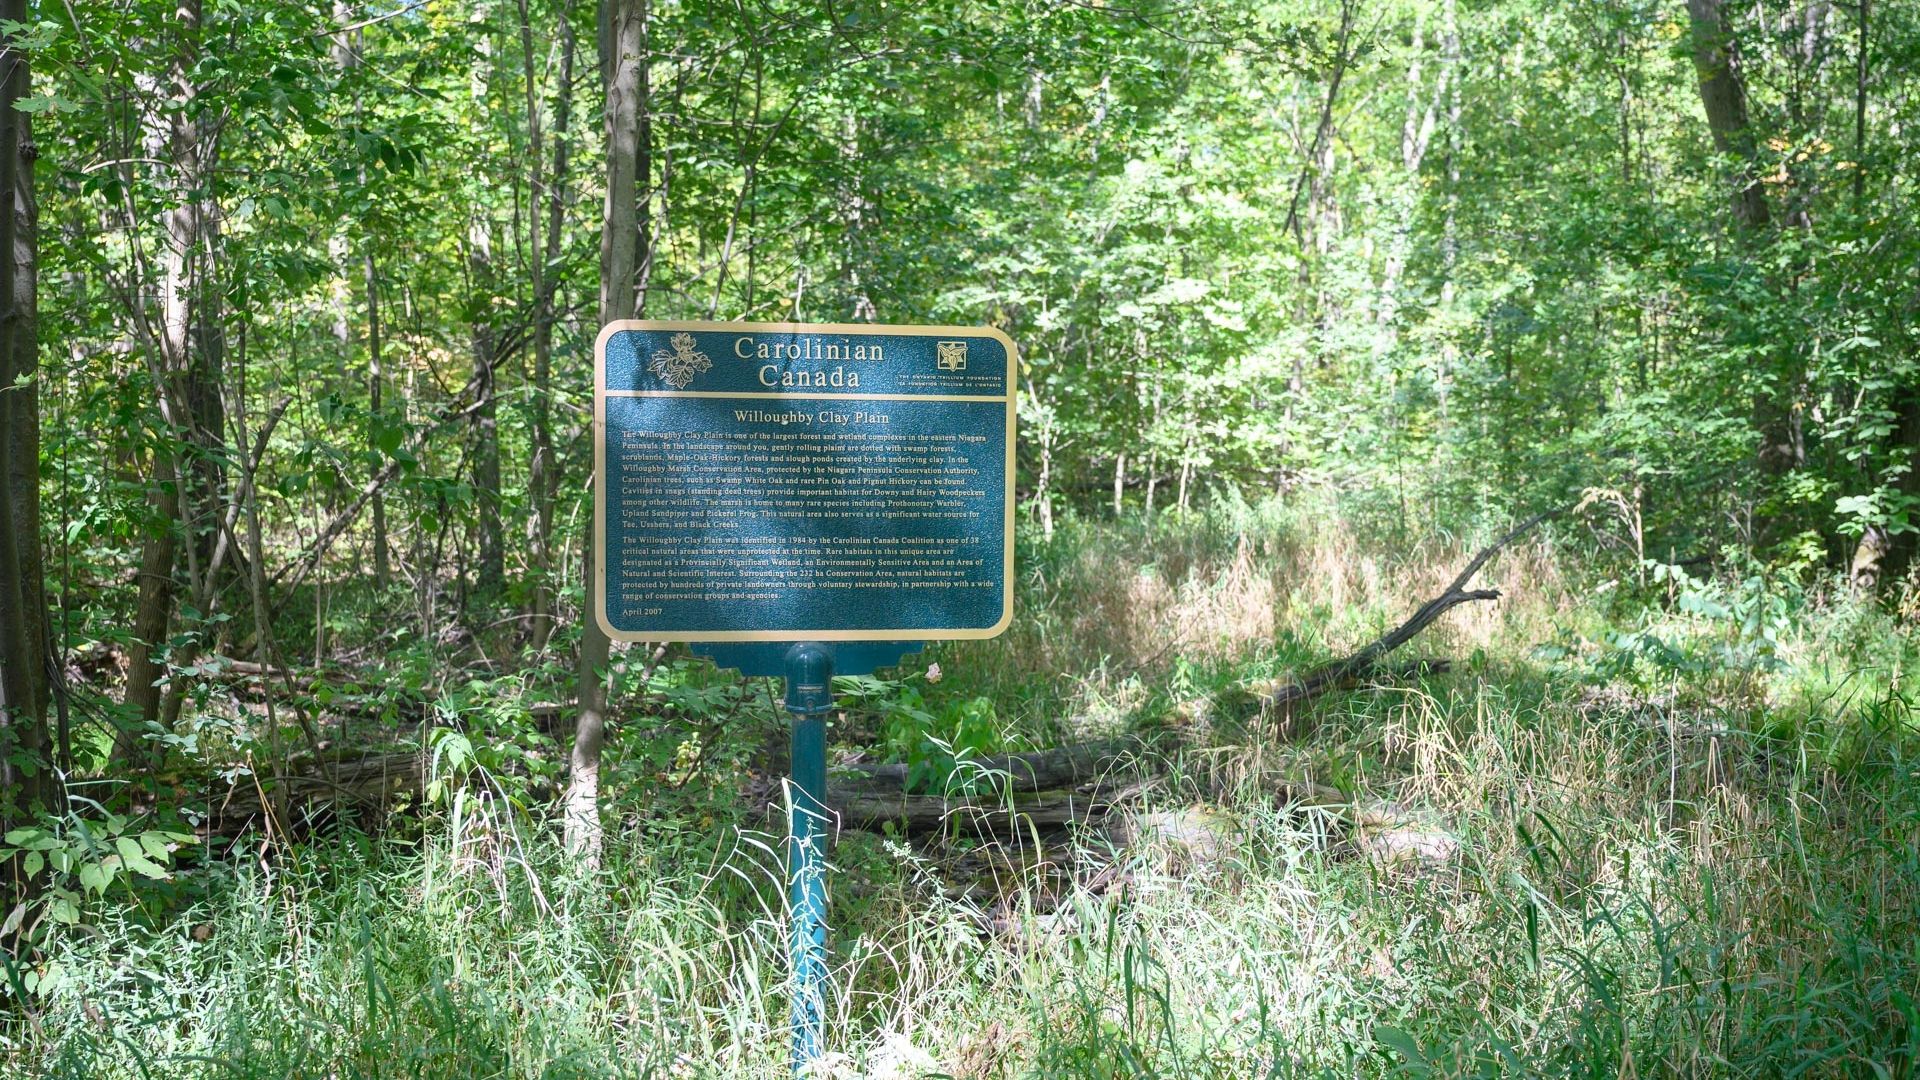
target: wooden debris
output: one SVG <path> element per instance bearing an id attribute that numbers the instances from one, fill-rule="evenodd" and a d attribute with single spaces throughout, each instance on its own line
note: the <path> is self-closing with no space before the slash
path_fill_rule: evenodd
<path id="1" fill-rule="evenodd" d="M 1467 585 L 1495 553 L 1560 512 L 1558 508 L 1535 515 L 1478 552 L 1442 593 L 1426 602 L 1403 623 L 1347 657 L 1319 667 L 1296 682 L 1279 686 L 1258 698 L 1264 706 L 1291 711 L 1327 692 L 1355 685 L 1358 680 L 1372 676 L 1380 660 L 1415 637 L 1453 607 L 1469 602 L 1498 599 L 1501 594 L 1497 589 L 1467 589 Z M 1403 678 L 1409 673 L 1424 673 L 1422 665 L 1435 665 L 1432 670 L 1445 671 L 1445 661 L 1417 661 L 1401 670 Z"/>
<path id="2" fill-rule="evenodd" d="M 881 829 L 891 825 L 915 832 L 958 829 L 995 833 L 1056 828 L 1101 819 L 1115 806 L 1140 794 L 1139 781 L 1165 772 L 1165 749 L 1143 735 L 1111 739 L 970 761 L 972 775 L 990 777 L 991 792 L 936 795 L 907 792 L 907 764 L 863 764 L 841 767 L 829 778 L 828 800 L 842 828 Z M 1358 686 L 1371 679 L 1410 679 L 1447 671 L 1446 660 L 1424 659 L 1384 669 L 1379 662 L 1459 604 L 1498 598 L 1499 591 L 1466 587 L 1495 553 L 1559 511 L 1550 511 L 1529 519 L 1479 552 L 1441 594 L 1426 602 L 1405 622 L 1354 653 L 1293 681 L 1259 680 L 1240 687 L 1245 697 L 1267 708 L 1291 711 L 1326 693 Z M 278 780 L 291 813 L 310 815 L 334 807 L 389 807 L 399 796 L 416 795 L 424 788 L 425 756 L 415 751 L 380 751 L 353 757 L 295 762 Z M 1429 830 L 1359 827 L 1364 846 L 1393 858 L 1446 859 L 1458 849 L 1457 841 Z M 212 799 L 209 830 L 230 833 L 261 819 L 260 786 L 245 782 Z M 1310 784 L 1282 785 L 1275 797 L 1291 806 L 1344 806 L 1340 792 Z M 238 676 L 291 682 L 288 670 L 225 658 L 220 663 Z M 554 725 L 567 711 L 562 704 L 536 703 L 528 711 L 543 726 Z M 1197 723 L 1217 704 L 1208 699 L 1174 706 L 1175 715 Z M 372 702 L 349 701 L 344 693 L 328 703 L 329 712 L 373 712 Z M 764 807 L 777 814 L 784 802 L 777 782 L 760 792 Z M 343 686 L 349 677 L 334 673 L 312 673 L 301 677 Z M 404 701 L 401 715 L 424 718 L 426 701 Z"/>
<path id="3" fill-rule="evenodd" d="M 1459 853 L 1461 846 L 1457 838 L 1418 818 L 1397 804 L 1381 802 L 1356 809 L 1352 815 L 1354 841 L 1357 847 L 1378 865 L 1388 868 L 1436 867 L 1451 862 Z"/>
<path id="4" fill-rule="evenodd" d="M 1217 809 L 1196 805 L 1183 810 L 1113 815 L 1106 832 L 1116 848 L 1133 856 L 1145 856 L 1156 859 L 1163 872 L 1173 874 L 1203 873 L 1218 868 L 1230 852 L 1234 834 L 1238 831 L 1238 823 L 1231 815 Z"/>

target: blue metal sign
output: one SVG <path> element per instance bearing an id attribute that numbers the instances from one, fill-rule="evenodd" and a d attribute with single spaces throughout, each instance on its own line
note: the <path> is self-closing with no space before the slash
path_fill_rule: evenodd
<path id="1" fill-rule="evenodd" d="M 607 325 L 597 341 L 594 613 L 613 640 L 716 642 L 897 641 L 991 637 L 1011 620 L 1015 349 L 1004 333 L 984 328 L 626 321 Z"/>
<path id="2" fill-rule="evenodd" d="M 596 344 L 594 617 L 614 640 L 686 641 L 716 661 L 751 675 L 784 674 L 794 724 L 787 804 L 793 1056 L 796 1074 L 821 1054 L 829 986 L 826 945 L 826 719 L 834 674 L 864 674 L 895 663 L 925 640 L 992 637 L 1007 628 L 1012 612 L 1015 345 L 1004 334 L 981 328 L 627 321 L 605 326 Z"/>

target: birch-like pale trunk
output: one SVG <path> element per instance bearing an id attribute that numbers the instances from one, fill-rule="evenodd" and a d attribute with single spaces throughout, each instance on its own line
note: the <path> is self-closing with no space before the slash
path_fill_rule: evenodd
<path id="1" fill-rule="evenodd" d="M 1407 191 L 1417 191 L 1420 171 L 1436 128 L 1439 109 L 1454 73 L 1454 56 L 1450 50 L 1445 55 L 1431 92 L 1427 94 L 1423 72 L 1424 26 L 1417 13 L 1407 74 L 1407 102 L 1400 143 L 1401 163 L 1407 174 Z M 1384 347 L 1391 349 L 1397 341 L 1399 328 L 1399 289 L 1412 246 L 1412 224 L 1415 216 L 1410 198 L 1397 219 L 1390 238 L 1375 313 Z M 1444 40 L 1453 41 L 1455 36 L 1455 0 L 1446 0 L 1443 10 Z"/>

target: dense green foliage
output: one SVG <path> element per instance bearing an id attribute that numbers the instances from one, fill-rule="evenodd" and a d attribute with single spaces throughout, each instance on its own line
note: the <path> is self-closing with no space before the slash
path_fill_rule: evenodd
<path id="1" fill-rule="evenodd" d="M 1753 161 L 1717 154 L 1698 101 L 1687 10 L 1680 3 L 1466 5 L 1412 0 L 1345 12 L 1336 4 L 1148 8 L 653 6 L 649 317 L 994 322 L 1026 349 L 1022 488 L 1051 507 L 1104 505 L 1118 467 L 1127 505 L 1186 503 L 1226 488 L 1330 484 L 1365 492 L 1410 527 L 1618 492 L 1632 545 L 1694 556 L 1738 540 L 1790 560 L 1840 566 L 1869 526 L 1911 536 L 1916 289 L 1915 11 L 1890 4 L 1861 29 L 1843 6 L 1765 4 L 1732 20 L 1745 75 Z M 205 184 L 220 221 L 203 269 L 226 372 L 258 417 L 292 397 L 261 464 L 262 511 L 276 571 L 393 456 L 406 464 L 389 489 L 394 543 L 415 562 L 481 575 L 490 546 L 526 532 L 543 496 L 528 487 L 537 413 L 557 415 L 559 530 L 578 528 L 598 203 L 590 4 L 342 9 L 382 20 L 352 34 L 338 63 L 334 13 L 284 5 L 210 7 L 187 101 L 157 93 L 182 36 L 165 5 L 43 12 L 37 25 L 43 257 L 48 484 L 61 490 L 49 533 L 72 577 L 75 616 L 124 623 L 128 597 L 81 583 L 127 581 L 126 541 L 158 523 L 141 507 L 162 425 L 143 363 L 162 217 L 188 181 L 142 132 L 181 108 L 218 124 Z M 554 178 L 562 18 L 577 22 L 567 172 Z M 550 382 L 533 373 L 534 258 L 560 317 Z M 359 519 L 311 580 L 350 580 L 372 557 Z M 473 353 L 487 352 L 498 433 L 447 418 L 475 400 Z M 1773 217 L 1743 229 L 1728 208 L 1734 174 L 1757 173 Z M 387 323 L 381 368 L 370 377 L 363 256 L 371 256 Z M 288 649 L 314 641 L 314 604 L 284 597 Z M 544 198 L 557 185 L 565 210 L 557 248 L 544 245 Z M 557 568 L 514 554 L 517 589 Z M 211 431 L 216 457 L 238 454 L 230 431 Z"/>
<path id="2" fill-rule="evenodd" d="M 599 672 L 580 615 L 591 489 L 593 343 L 608 297 L 631 287 L 644 318 L 995 325 L 1020 343 L 1020 611 L 1005 639 L 945 646 L 839 688 L 835 759 L 904 763 L 908 791 L 992 800 L 1006 793 L 980 757 L 1122 734 L 1165 739 L 1106 829 L 1005 838 L 847 834 L 838 850 L 835 1052 L 877 1075 L 1171 1076 L 1914 1073 L 1920 1042 L 1912 670 L 1920 599 L 1920 5 L 1884 0 L 923 0 L 481 0 L 0 2 L 0 389 L 0 961 L 0 1064 L 37 1076 L 771 1076 L 783 1067 L 778 865 L 764 805 L 783 724 L 771 691 L 669 649 L 624 648 Z M 1436 630 L 1455 672 L 1273 716 L 1247 694 L 1365 642 L 1449 580 L 1476 540 L 1549 507 L 1566 512 L 1495 566 L 1510 605 L 1462 609 Z M 573 783 L 578 669 L 610 687 L 598 868 L 555 836 L 555 795 Z M 619 20 L 641 26 L 632 129 L 608 130 Z M 604 229 L 617 162 L 638 169 L 634 228 Z M 1444 839 L 1407 865 L 1379 855 L 1368 832 Z M 612 249 L 635 256 L 633 281 L 599 280 Z"/>

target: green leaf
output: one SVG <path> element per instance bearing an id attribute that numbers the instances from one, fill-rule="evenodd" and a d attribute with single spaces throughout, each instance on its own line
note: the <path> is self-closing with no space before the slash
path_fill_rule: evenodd
<path id="1" fill-rule="evenodd" d="M 130 837 L 123 836 L 116 839 L 115 846 L 127 868 L 149 878 L 163 880 L 168 877 L 166 870 L 146 857 L 139 842 Z"/>
<path id="2" fill-rule="evenodd" d="M 156 862 L 164 865 L 171 860 L 171 852 L 164 834 L 156 831 L 148 831 L 141 834 L 138 839 L 143 850 Z"/>
<path id="3" fill-rule="evenodd" d="M 79 111 L 82 106 L 78 103 L 64 98 L 56 94 L 49 93 L 30 96 L 14 102 L 15 110 L 32 115 L 44 114 L 50 112 L 71 113 Z"/>
<path id="4" fill-rule="evenodd" d="M 88 862 L 81 867 L 78 875 L 81 886 L 84 890 L 95 893 L 103 893 L 111 885 L 114 875 L 111 869 L 102 862 Z"/>
<path id="5" fill-rule="evenodd" d="M 1411 1068 L 1423 1075 L 1429 1072 L 1426 1055 L 1421 1051 L 1416 1040 L 1409 1034 L 1396 1028 L 1384 1025 L 1375 1025 L 1374 1036 L 1377 1043 L 1400 1054 Z"/>
<path id="6" fill-rule="evenodd" d="M 77 906 L 70 900 L 64 896 L 57 896 L 49 902 L 49 915 L 57 922 L 68 925 L 78 924 L 79 919 L 79 911 Z"/>

